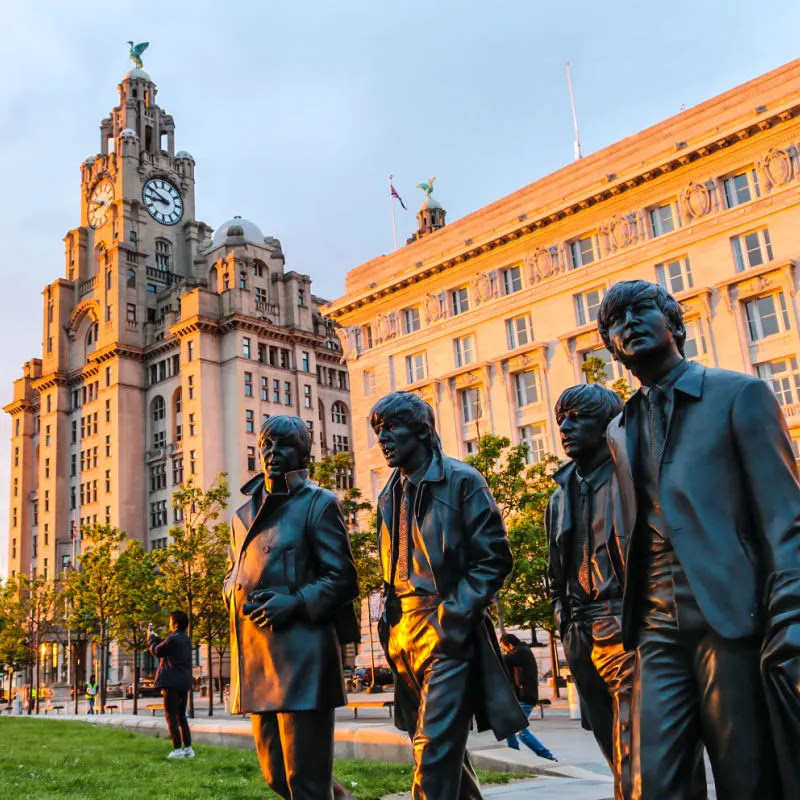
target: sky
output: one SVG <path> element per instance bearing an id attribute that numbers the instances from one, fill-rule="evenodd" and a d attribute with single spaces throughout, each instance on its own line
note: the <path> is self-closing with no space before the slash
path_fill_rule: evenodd
<path id="1" fill-rule="evenodd" d="M 564 63 L 570 60 L 583 154 L 589 154 L 797 57 L 800 5 L 786 0 L 638 3 L 616 0 L 544 3 L 533 0 L 438 0 L 434 3 L 286 0 L 191 0 L 139 0 L 129 3 L 0 0 L 5 31 L 0 63 L 0 239 L 5 290 L 0 297 L 0 406 L 9 402 L 23 363 L 42 354 L 42 288 L 64 274 L 63 236 L 80 222 L 80 162 L 99 151 L 99 123 L 118 102 L 117 85 L 130 66 L 127 40 L 150 41 L 143 65 L 158 86 L 157 103 L 175 118 L 177 150 L 187 150 L 196 158 L 196 216 L 214 227 L 239 214 L 282 242 L 287 268 L 311 275 L 313 293 L 332 300 L 342 294 L 347 270 L 393 249 L 388 174 L 410 211 L 396 210 L 399 243 L 417 229 L 414 213 L 424 196 L 414 185 L 436 175 L 435 194 L 451 222 L 566 165 L 573 159 L 573 130 Z M 10 419 L 3 413 L 0 428 L 0 576 L 6 570 Z"/>

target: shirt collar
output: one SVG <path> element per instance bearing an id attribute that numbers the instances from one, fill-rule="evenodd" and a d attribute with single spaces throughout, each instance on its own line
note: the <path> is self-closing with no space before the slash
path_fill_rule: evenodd
<path id="1" fill-rule="evenodd" d="M 592 472 L 585 476 L 580 476 L 576 469 L 573 474 L 578 486 L 582 483 L 587 483 L 592 492 L 596 492 L 609 478 L 613 467 L 613 463 L 610 456 L 592 471 Z"/>
<path id="2" fill-rule="evenodd" d="M 662 391 L 667 398 L 671 400 L 675 385 L 688 368 L 689 363 L 686 359 L 682 359 L 671 371 L 658 382 L 655 386 Z M 652 387 L 641 386 L 640 390 L 643 396 L 647 398 Z"/>
<path id="3" fill-rule="evenodd" d="M 425 476 L 433 458 L 428 458 L 420 468 L 406 479 L 416 488 L 417 488 Z"/>

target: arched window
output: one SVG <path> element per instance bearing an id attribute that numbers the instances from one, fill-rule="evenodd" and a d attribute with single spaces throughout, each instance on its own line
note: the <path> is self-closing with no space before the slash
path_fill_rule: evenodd
<path id="1" fill-rule="evenodd" d="M 169 270 L 171 261 L 171 244 L 168 240 L 162 239 L 156 239 L 155 244 L 155 264 L 157 269 L 164 270 Z"/>
<path id="2" fill-rule="evenodd" d="M 93 349 L 97 342 L 99 334 L 99 324 L 95 322 L 90 324 L 86 336 L 86 347 L 88 352 L 90 348 Z"/>
<path id="3" fill-rule="evenodd" d="M 209 271 L 208 284 L 209 291 L 218 292 L 218 273 L 216 267 L 212 267 Z"/>
<path id="4" fill-rule="evenodd" d="M 136 273 L 135 269 L 128 268 L 127 272 L 127 276 L 126 283 L 127 288 L 136 288 Z"/>
<path id="5" fill-rule="evenodd" d="M 154 397 L 151 406 L 152 419 L 154 423 L 163 420 L 165 415 L 165 403 L 163 397 L 159 396 Z"/>
<path id="6" fill-rule="evenodd" d="M 347 408 L 342 402 L 338 401 L 331 406 L 331 418 L 333 423 L 346 424 L 347 422 Z"/>
<path id="7" fill-rule="evenodd" d="M 173 430 L 174 434 L 173 439 L 179 443 L 182 439 L 182 391 L 181 387 L 178 387 L 173 394 L 172 400 L 173 410 Z"/>
<path id="8" fill-rule="evenodd" d="M 106 272 L 106 290 L 111 290 L 112 286 L 112 273 L 111 269 L 107 269 Z"/>

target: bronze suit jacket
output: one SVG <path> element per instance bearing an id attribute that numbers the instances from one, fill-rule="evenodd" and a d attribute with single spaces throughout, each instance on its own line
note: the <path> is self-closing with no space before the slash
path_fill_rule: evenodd
<path id="1" fill-rule="evenodd" d="M 305 469 L 287 475 L 291 495 L 280 500 L 265 491 L 263 476 L 257 476 L 242 488 L 252 497 L 238 509 L 232 520 L 228 570 L 223 588 L 231 624 L 231 713 L 326 709 L 346 704 L 336 622 L 345 614 L 356 624 L 352 604 L 358 593 L 357 579 L 347 531 L 336 496 L 308 479 Z M 299 594 L 304 602 L 303 613 L 284 628 L 273 630 L 259 627 L 241 612 L 249 594 L 258 588 Z"/>
<path id="2" fill-rule="evenodd" d="M 493 625 L 487 611 L 512 567 L 512 557 L 500 513 L 482 476 L 469 465 L 436 452 L 416 492 L 414 511 L 426 556 L 442 603 L 438 608 L 436 622 L 443 650 L 455 656 L 475 657 L 474 690 L 470 693 L 479 730 L 491 728 L 499 740 L 520 730 L 527 724 L 505 672 Z M 378 499 L 377 528 L 385 587 L 390 588 L 393 555 L 392 500 L 395 483 L 400 479 L 396 469 Z M 401 680 L 395 679 L 395 722 L 400 729 L 409 730 L 409 714 L 413 713 L 414 698 L 405 694 Z M 388 636 L 388 624 L 385 612 L 378 627 L 384 647 Z"/>
<path id="3" fill-rule="evenodd" d="M 800 486 L 785 419 L 772 390 L 763 380 L 742 374 L 691 363 L 674 385 L 674 407 L 667 431 L 659 478 L 660 500 L 670 539 L 699 607 L 708 623 L 722 638 L 733 639 L 763 634 L 763 607 L 766 579 L 770 574 L 796 568 L 800 560 Z M 607 436 L 617 474 L 616 527 L 625 558 L 626 580 L 623 605 L 623 641 L 628 650 L 637 646 L 642 575 L 636 482 L 641 405 L 638 393 L 627 402 L 623 412 L 610 423 Z"/>

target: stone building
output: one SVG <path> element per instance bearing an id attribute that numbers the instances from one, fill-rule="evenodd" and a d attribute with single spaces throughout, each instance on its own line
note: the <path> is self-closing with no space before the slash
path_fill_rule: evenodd
<path id="1" fill-rule="evenodd" d="M 175 151 L 173 118 L 156 103 L 156 87 L 147 72 L 134 68 L 121 79 L 118 104 L 100 126 L 100 152 L 81 164 L 80 224 L 65 235 L 65 272 L 43 290 L 42 354 L 26 362 L 5 410 L 12 418 L 9 542 L 9 572 L 53 576 L 73 558 L 71 531 L 84 524 L 111 523 L 152 549 L 166 546 L 169 527 L 180 520 L 170 501 L 175 486 L 190 477 L 206 488 L 223 469 L 229 476 L 233 507 L 239 503 L 239 488 L 258 468 L 256 441 L 262 419 L 271 414 L 293 414 L 305 419 L 312 432 L 314 457 L 351 446 L 348 381 L 333 323 L 322 315 L 308 275 L 287 270 L 279 240 L 264 236 L 255 224 L 237 216 L 214 230 L 195 217 L 195 160 L 187 151 Z"/>
<path id="2" fill-rule="evenodd" d="M 610 358 L 596 331 L 596 312 L 606 289 L 619 280 L 637 278 L 660 282 L 683 303 L 687 327 L 686 355 L 703 363 L 758 375 L 770 383 L 784 408 L 795 442 L 800 441 L 800 317 L 797 294 L 800 247 L 800 59 L 578 161 L 438 230 L 425 230 L 426 208 L 419 210 L 420 232 L 403 248 L 353 268 L 346 277 L 346 294 L 324 310 L 339 323 L 350 378 L 357 483 L 373 500 L 389 475 L 367 422 L 368 410 L 380 396 L 396 388 L 416 391 L 433 405 L 445 451 L 459 458 L 471 453 L 480 434 L 490 432 L 529 444 L 531 461 L 549 452 L 562 455 L 552 408 L 561 390 L 585 380 L 581 366 L 590 355 L 603 358 L 610 381 L 629 376 Z"/>

